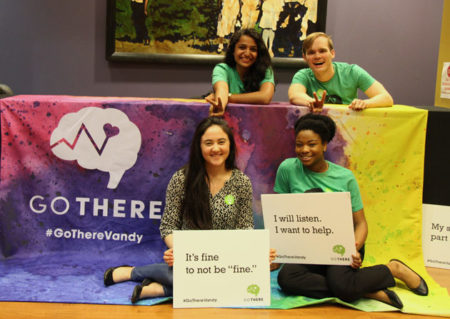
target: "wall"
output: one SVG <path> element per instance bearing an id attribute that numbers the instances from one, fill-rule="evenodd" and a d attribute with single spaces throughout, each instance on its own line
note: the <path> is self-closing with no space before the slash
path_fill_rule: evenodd
<path id="1" fill-rule="evenodd" d="M 7 83 L 16 94 L 58 94 L 112 96 L 173 97 L 188 97 L 197 96 L 209 90 L 211 66 L 150 65 L 109 63 L 105 60 L 106 24 L 106 0 L 86 0 L 70 1 L 48 0 L 0 0 L 0 83 Z M 441 24 L 443 0 L 424 1 L 420 0 L 338 0 L 328 0 L 327 31 L 333 36 L 336 46 L 337 60 L 360 64 L 385 85 L 394 97 L 396 104 L 421 105 L 433 105 L 435 88 Z M 276 70 L 278 84 L 274 100 L 286 102 L 288 86 L 295 70 Z"/>

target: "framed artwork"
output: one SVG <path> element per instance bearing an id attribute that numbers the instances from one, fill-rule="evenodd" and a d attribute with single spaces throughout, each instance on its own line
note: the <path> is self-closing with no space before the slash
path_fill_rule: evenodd
<path id="1" fill-rule="evenodd" d="M 131 61 L 156 63 L 198 63 L 215 64 L 222 61 L 231 35 L 240 28 L 255 28 L 260 32 L 273 58 L 273 65 L 281 67 L 297 67 L 305 63 L 301 58 L 301 49 L 302 43 L 307 34 L 318 31 L 325 31 L 327 0 L 160 0 L 107 0 L 107 37 L 106 56 L 109 61 Z"/>

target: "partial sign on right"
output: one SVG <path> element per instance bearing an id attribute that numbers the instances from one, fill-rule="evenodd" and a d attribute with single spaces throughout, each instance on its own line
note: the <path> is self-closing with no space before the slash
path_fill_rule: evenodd
<path id="1" fill-rule="evenodd" d="M 423 254 L 425 266 L 439 268 L 450 269 L 450 206 L 425 204 L 423 206 L 423 224 L 422 238 Z"/>

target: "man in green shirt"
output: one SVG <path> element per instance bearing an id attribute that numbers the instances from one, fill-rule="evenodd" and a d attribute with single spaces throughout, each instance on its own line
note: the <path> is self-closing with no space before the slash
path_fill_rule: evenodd
<path id="1" fill-rule="evenodd" d="M 383 107 L 392 106 L 393 100 L 391 96 L 381 83 L 376 80 L 362 68 L 354 64 L 350 64 L 339 62 L 333 62 L 335 55 L 334 45 L 331 39 L 327 34 L 321 32 L 317 32 L 309 35 L 305 40 L 302 47 L 303 57 L 310 68 L 299 70 L 294 76 L 288 92 L 290 101 L 292 104 L 309 106 L 313 112 L 321 112 L 324 103 L 341 104 L 348 104 L 350 109 L 357 111 L 373 107 Z M 357 99 L 357 89 L 361 89 L 368 97 L 368 99 Z"/>

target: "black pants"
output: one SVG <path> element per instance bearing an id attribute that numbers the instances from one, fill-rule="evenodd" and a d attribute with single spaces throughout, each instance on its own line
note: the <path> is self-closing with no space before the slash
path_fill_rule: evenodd
<path id="1" fill-rule="evenodd" d="M 278 275 L 278 282 L 282 290 L 289 294 L 300 295 L 312 298 L 320 299 L 328 297 L 337 297 L 343 301 L 350 302 L 358 299 L 369 293 L 395 286 L 395 281 L 387 266 L 383 265 L 354 269 L 349 266 L 314 265 L 298 264 L 284 264 Z"/>
<path id="2" fill-rule="evenodd" d="M 131 2 L 132 14 L 132 19 L 134 24 L 136 35 L 135 41 L 138 43 L 141 43 L 149 39 L 148 32 L 147 28 L 145 24 L 146 16 L 144 10 L 145 10 L 144 3 L 141 3 Z"/>

